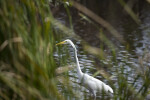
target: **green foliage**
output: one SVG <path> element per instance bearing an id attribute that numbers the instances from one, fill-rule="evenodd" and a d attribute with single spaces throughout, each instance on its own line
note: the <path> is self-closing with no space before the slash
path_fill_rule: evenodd
<path id="1" fill-rule="evenodd" d="M 50 18 L 52 17 L 50 11 L 49 2 L 46 0 L 42 0 L 38 1 L 34 0 L 18 0 L 14 1 L 10 0 L 4 0 L 6 1 L 1 0 L 0 3 L 0 45 L 1 43 L 0 50 L 0 95 L 1 99 L 6 99 L 4 100 L 13 99 L 34 100 L 41 99 L 39 100 L 50 99 L 63 99 L 59 93 L 57 89 L 55 74 L 56 64 L 53 56 L 54 52 L 56 38 L 55 36 Z"/>

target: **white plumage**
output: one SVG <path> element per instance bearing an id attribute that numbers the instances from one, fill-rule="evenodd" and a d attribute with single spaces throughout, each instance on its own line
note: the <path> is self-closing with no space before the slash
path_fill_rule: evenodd
<path id="1" fill-rule="evenodd" d="M 66 44 L 67 43 L 71 45 L 74 49 L 74 53 L 77 66 L 77 72 L 79 79 L 81 83 L 82 84 L 92 92 L 95 98 L 96 98 L 96 93 L 99 92 L 105 91 L 106 93 L 111 92 L 109 93 L 113 93 L 113 89 L 109 86 L 107 85 L 103 82 L 93 77 L 88 75 L 89 74 L 86 74 L 81 71 L 77 55 L 77 50 L 75 46 L 71 40 L 68 39 L 64 41 L 57 44 L 56 45 L 62 44 Z"/>
<path id="2" fill-rule="evenodd" d="M 93 77 L 88 75 L 89 74 L 84 74 L 83 72 L 83 75 L 80 79 L 84 86 L 88 88 L 93 94 L 95 96 L 96 96 L 96 92 L 101 92 L 103 89 L 107 94 L 108 92 L 113 93 L 113 91 L 111 87 L 107 85 L 103 82 Z"/>

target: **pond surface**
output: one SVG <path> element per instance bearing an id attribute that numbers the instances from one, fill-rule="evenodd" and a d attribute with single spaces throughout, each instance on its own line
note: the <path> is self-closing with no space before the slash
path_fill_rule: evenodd
<path id="1" fill-rule="evenodd" d="M 92 76 L 92 75 L 96 74 L 95 78 L 97 78 L 108 84 L 111 84 L 100 74 L 102 73 L 96 75 L 97 70 L 103 68 L 106 72 L 110 74 L 110 80 L 112 80 L 112 84 L 116 87 L 118 87 L 118 83 L 116 82 L 118 78 L 116 71 L 121 72 L 123 67 L 124 70 L 123 73 L 128 75 L 128 84 L 130 84 L 134 81 L 135 77 L 141 66 L 139 60 L 140 58 L 144 58 L 145 56 L 150 54 L 150 4 L 144 3 L 140 5 L 139 4 L 138 11 L 134 14 L 138 14 L 138 16 L 141 22 L 139 25 L 135 23 L 131 17 L 126 13 L 120 5 L 120 4 L 115 2 L 109 1 L 111 2 L 106 2 L 102 0 L 104 2 L 95 3 L 93 2 L 92 1 L 90 5 L 89 2 L 83 3 L 86 6 L 98 15 L 105 19 L 107 21 L 122 35 L 125 42 L 124 43 L 120 43 L 116 38 L 109 34 L 109 33 L 106 29 L 101 26 L 97 24 L 96 25 L 104 30 L 104 32 L 108 38 L 117 48 L 115 48 L 116 54 L 115 60 L 111 60 L 114 59 L 114 58 L 108 45 L 104 46 L 104 52 L 109 55 L 104 59 L 99 59 L 93 55 L 86 52 L 84 50 L 82 46 L 82 40 L 80 40 L 76 38 L 70 37 L 66 37 L 61 40 L 64 40 L 68 38 L 72 40 L 76 46 L 78 51 L 78 56 L 81 68 L 83 72 L 88 74 Z M 72 23 L 75 33 L 78 35 L 92 46 L 96 47 L 100 47 L 102 43 L 98 37 L 99 31 L 94 25 L 86 21 L 80 17 L 78 12 L 73 8 L 70 9 L 70 10 L 72 17 Z M 73 68 L 75 69 L 69 71 L 70 80 L 74 81 L 73 82 L 72 85 L 78 95 L 80 97 L 85 100 L 93 99 L 91 98 L 89 91 L 83 87 L 75 83 L 78 83 L 78 79 L 76 73 L 76 68 Z M 60 53 L 59 58 L 57 54 L 56 57 L 60 59 L 61 58 L 65 57 L 66 55 L 70 55 L 68 58 L 67 64 L 72 66 L 75 67 L 74 63 L 74 61 L 75 63 L 73 50 L 71 46 L 67 45 L 70 54 L 66 54 L 65 50 L 61 55 Z M 66 14 L 65 9 L 61 9 L 64 7 L 60 7 L 61 11 L 60 9 L 55 15 L 55 19 L 56 18 L 64 24 L 68 26 L 69 26 L 68 18 Z M 136 83 L 136 87 L 137 91 L 141 86 L 143 81 L 139 79 Z M 146 66 L 150 67 L 150 61 L 143 61 Z M 68 100 L 78 100 L 75 98 L 69 98 L 69 96 L 68 95 Z M 81 96 L 86 92 L 89 92 L 85 94 L 88 95 L 83 97 Z M 60 49 L 64 49 L 63 50 L 67 47 L 65 46 Z M 63 66 L 62 62 L 59 66 Z M 100 96 L 96 97 L 100 99 Z M 78 90 L 78 89 L 82 91 L 78 91 Z M 107 5 L 108 7 L 105 6 Z"/>

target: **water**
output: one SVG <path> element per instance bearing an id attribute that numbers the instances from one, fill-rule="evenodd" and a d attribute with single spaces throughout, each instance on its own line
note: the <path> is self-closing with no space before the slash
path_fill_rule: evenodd
<path id="1" fill-rule="evenodd" d="M 93 4 L 84 4 L 90 9 L 91 9 L 100 16 L 101 16 L 115 27 L 115 29 L 119 31 L 125 41 L 125 43 L 121 43 L 119 42 L 104 29 L 104 32 L 106 32 L 106 37 L 107 35 L 109 40 L 110 39 L 117 48 L 116 51 L 116 56 L 115 60 L 111 60 L 114 58 L 109 47 L 105 46 L 104 47 L 104 52 L 109 55 L 106 59 L 100 59 L 102 60 L 97 59 L 94 55 L 89 54 L 85 52 L 81 44 L 83 40 L 74 39 L 70 37 L 74 42 L 77 48 L 78 52 L 78 56 L 80 65 L 83 72 L 88 74 L 92 76 L 94 74 L 102 67 L 106 72 L 110 74 L 111 79 L 113 82 L 114 86 L 118 88 L 118 84 L 117 82 L 118 77 L 116 71 L 120 73 L 123 73 L 128 77 L 128 84 L 132 84 L 134 80 L 137 73 L 141 71 L 140 69 L 141 65 L 140 64 L 139 59 L 150 53 L 150 12 L 150 5 L 144 3 L 143 5 L 137 13 L 140 13 L 139 17 L 141 21 L 141 25 L 137 25 L 131 18 L 131 17 L 123 13 L 123 10 L 117 8 L 117 4 L 113 2 L 109 3 L 109 7 L 108 8 L 104 8 L 103 6 L 94 6 L 95 7 L 89 6 Z M 77 11 L 71 9 L 72 11 L 73 24 L 74 30 L 77 34 L 91 45 L 91 46 L 98 47 L 101 45 L 101 42 L 97 36 L 99 34 L 99 30 L 92 25 L 92 24 L 85 21 L 81 19 L 78 15 Z M 79 94 L 79 97 L 83 95 L 89 94 L 85 98 L 81 98 L 86 100 L 92 99 L 88 90 L 81 86 L 76 83 L 78 83 L 78 79 L 76 73 L 76 69 L 74 68 L 73 70 L 69 71 L 70 80 L 74 81 L 73 82 L 72 84 L 74 88 L 78 88 L 74 91 Z M 62 23 L 69 25 L 67 18 L 67 17 L 61 9 L 61 12 L 57 13 L 55 17 L 59 19 Z M 70 54 L 70 58 L 68 58 L 68 64 L 72 64 L 73 68 L 74 67 L 72 63 L 72 62 L 75 62 L 72 48 L 73 47 L 69 46 L 68 47 Z M 135 82 L 136 88 L 136 90 L 139 90 L 142 85 L 142 80 L 138 79 L 136 83 Z M 110 83 L 100 74 L 99 74 L 95 77 L 103 81 L 108 84 Z M 150 61 L 147 60 L 143 63 L 147 66 L 150 67 Z M 106 4 L 108 3 L 103 1 L 101 5 Z M 61 56 L 66 56 L 65 51 L 63 55 Z M 122 72 L 122 68 L 124 69 L 123 72 Z M 102 26 L 98 25 L 96 25 L 100 27 Z M 84 90 L 86 94 L 83 93 Z M 69 98 L 68 100 L 73 100 Z M 78 91 L 78 89 L 80 90 L 82 91 Z"/>

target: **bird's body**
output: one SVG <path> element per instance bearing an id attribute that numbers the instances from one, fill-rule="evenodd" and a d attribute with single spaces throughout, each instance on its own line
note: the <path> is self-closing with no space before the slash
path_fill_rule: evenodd
<path id="1" fill-rule="evenodd" d="M 111 92 L 109 93 L 113 93 L 113 91 L 111 87 L 107 85 L 103 82 L 87 74 L 83 74 L 83 76 L 80 80 L 82 84 L 86 87 L 92 92 L 95 97 L 97 92 L 102 92 L 102 90 L 106 92 L 106 93 Z"/>
<path id="2" fill-rule="evenodd" d="M 94 97 L 96 97 L 96 93 L 98 92 L 102 92 L 103 91 L 107 93 L 109 93 L 107 92 L 113 93 L 113 91 L 111 87 L 107 85 L 103 82 L 89 75 L 84 73 L 81 71 L 80 66 L 77 55 L 77 50 L 75 46 L 71 40 L 68 39 L 64 41 L 57 44 L 57 45 L 62 44 L 68 43 L 69 44 L 74 48 L 74 53 L 77 66 L 77 73 L 80 81 L 82 85 L 83 85 L 87 88 L 93 93 Z"/>

